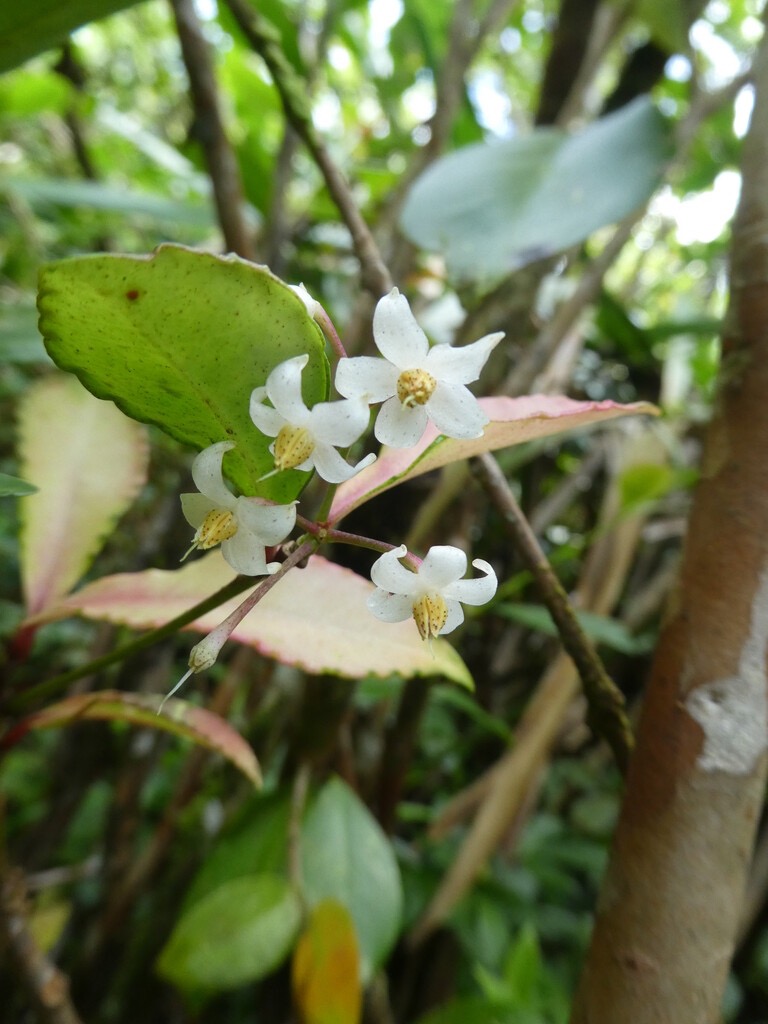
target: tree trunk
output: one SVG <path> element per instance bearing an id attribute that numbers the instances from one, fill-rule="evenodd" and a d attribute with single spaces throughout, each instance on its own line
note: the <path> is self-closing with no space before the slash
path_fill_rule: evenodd
<path id="1" fill-rule="evenodd" d="M 755 63 L 756 102 L 750 130 L 744 146 L 742 195 L 732 237 L 731 298 L 724 334 L 719 399 L 704 447 L 701 479 L 695 494 L 679 585 L 663 629 L 650 680 L 625 799 L 601 895 L 591 948 L 574 1006 L 571 1024 L 711 1024 L 719 1019 L 722 994 L 733 950 L 753 841 L 765 785 L 768 718 L 766 647 L 768 640 L 768 44 L 764 41 Z"/>

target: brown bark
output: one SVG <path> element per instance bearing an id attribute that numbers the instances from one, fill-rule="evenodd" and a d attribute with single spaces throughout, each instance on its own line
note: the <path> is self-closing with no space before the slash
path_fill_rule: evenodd
<path id="1" fill-rule="evenodd" d="M 628 782 L 627 792 L 603 888 L 592 944 L 572 1015 L 572 1024 L 711 1024 L 719 1019 L 720 1003 L 735 940 L 756 825 L 766 780 L 768 596 L 768 140 L 768 44 L 764 43 L 755 65 L 756 105 L 743 156 L 743 193 L 733 233 L 730 307 L 726 323 L 718 405 L 706 438 L 700 484 L 696 491 L 678 589 L 657 651 Z"/>

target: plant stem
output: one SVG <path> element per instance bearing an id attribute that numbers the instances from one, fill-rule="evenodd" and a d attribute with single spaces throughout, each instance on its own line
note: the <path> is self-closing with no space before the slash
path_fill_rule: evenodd
<path id="1" fill-rule="evenodd" d="M 71 683 L 101 670 L 157 643 L 171 636 L 185 626 L 239 594 L 253 584 L 253 577 L 239 576 L 215 593 L 162 626 L 147 633 L 128 644 L 112 651 L 82 666 L 67 671 L 28 689 L 22 694 L 8 701 L 8 706 L 11 711 L 22 710 L 40 698 L 48 697 L 58 692 Z"/>
<path id="2" fill-rule="evenodd" d="M 284 54 L 279 34 L 248 0 L 225 0 L 251 46 L 262 58 L 269 69 L 282 102 L 286 119 L 305 144 L 324 179 L 329 193 L 350 233 L 354 250 L 360 265 L 362 281 L 368 290 L 377 298 L 391 291 L 393 283 L 373 235 L 358 209 L 348 182 L 331 157 L 314 128 L 304 80 L 298 76 Z"/>
<path id="3" fill-rule="evenodd" d="M 578 670 L 589 709 L 588 718 L 591 728 L 608 742 L 620 771 L 626 775 L 633 746 L 632 732 L 626 713 L 623 695 L 608 674 L 594 646 L 581 627 L 565 591 L 554 572 L 518 504 L 496 460 L 488 453 L 473 459 L 473 470 L 502 517 L 505 526 L 518 552 L 533 575 L 545 603 L 554 621 L 565 649 L 573 660 Z"/>

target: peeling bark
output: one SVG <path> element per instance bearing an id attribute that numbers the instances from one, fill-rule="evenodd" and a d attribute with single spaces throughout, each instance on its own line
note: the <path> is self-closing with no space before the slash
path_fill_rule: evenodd
<path id="1" fill-rule="evenodd" d="M 735 941 L 756 825 L 766 782 L 768 595 L 768 45 L 764 42 L 755 64 L 756 100 L 751 127 L 744 146 L 742 196 L 733 232 L 730 306 L 725 329 L 718 405 L 706 437 L 701 480 L 696 492 L 678 589 L 657 649 L 620 821 L 602 891 L 593 940 L 572 1015 L 572 1024 L 711 1024 L 718 1020 L 722 995 Z"/>

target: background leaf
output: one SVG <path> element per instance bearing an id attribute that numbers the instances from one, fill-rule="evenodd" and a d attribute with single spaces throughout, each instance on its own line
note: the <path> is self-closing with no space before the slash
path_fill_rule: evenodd
<path id="1" fill-rule="evenodd" d="M 26 496 L 36 493 L 38 489 L 35 485 L 29 483 L 17 477 L 4 473 L 0 473 L 0 496 Z"/>
<path id="2" fill-rule="evenodd" d="M 273 874 L 259 874 L 236 879 L 223 884 L 197 903 L 181 916 L 158 960 L 157 967 L 159 973 L 178 987 L 192 993 L 222 991 L 252 982 L 272 972 L 289 953 L 299 927 L 300 909 L 297 897 L 285 879 Z"/>
<path id="3" fill-rule="evenodd" d="M 157 221 L 196 226 L 213 227 L 214 217 L 211 205 L 203 202 L 192 203 L 170 199 L 163 195 L 103 184 L 99 182 L 52 178 L 24 178 L 0 174 L 0 194 L 12 195 L 17 194 L 33 206 L 43 208 L 51 205 L 107 211 L 128 216 L 140 216 Z"/>
<path id="4" fill-rule="evenodd" d="M 308 352 L 310 361 L 303 373 L 304 396 L 309 405 L 327 397 L 329 382 L 322 335 L 300 299 L 270 271 L 233 256 L 221 257 L 165 244 L 150 257 L 88 256 L 50 264 L 40 272 L 40 328 L 51 356 L 60 366 L 77 374 L 93 394 L 111 399 L 134 419 L 155 424 L 179 440 L 199 449 L 218 441 L 232 440 L 237 447 L 225 456 L 224 469 L 243 493 L 262 495 L 276 501 L 291 501 L 301 491 L 309 474 L 292 471 L 281 473 L 259 485 L 258 479 L 274 467 L 268 440 L 252 425 L 248 410 L 251 391 L 264 383 L 271 369 L 284 360 Z"/>
<path id="5" fill-rule="evenodd" d="M 21 573 L 27 611 L 35 614 L 70 590 L 87 568 L 119 516 L 127 509 L 146 480 L 148 450 L 145 429 L 122 414 L 113 404 L 95 399 L 75 379 L 56 376 L 35 384 L 22 400 L 19 412 L 20 472 L 40 490 L 21 501 Z"/>
<path id="6" fill-rule="evenodd" d="M 648 98 L 641 98 L 573 135 L 551 128 L 538 128 L 502 142 L 472 145 L 439 159 L 416 181 L 409 194 L 401 216 L 401 226 L 410 239 L 423 248 L 443 252 L 451 272 L 464 279 L 498 276 L 560 251 L 587 238 L 594 230 L 622 219 L 646 201 L 657 186 L 668 155 L 668 135 L 665 123 Z"/>
<path id="7" fill-rule="evenodd" d="M 227 881 L 253 874 L 276 874 L 288 877 L 288 833 L 291 810 L 290 795 L 285 791 L 279 790 L 268 793 L 253 794 L 235 822 L 230 822 L 225 831 L 217 837 L 215 844 L 207 853 L 184 899 L 184 908 L 189 908 Z"/>
<path id="8" fill-rule="evenodd" d="M 384 960 L 396 941 L 402 917 L 403 895 L 398 865 L 388 840 L 378 823 L 354 792 L 336 777 L 324 786 L 305 819 L 301 836 L 302 872 L 306 899 L 312 906 L 329 897 L 346 906 L 354 921 L 360 943 L 363 979 L 370 980 L 372 973 Z"/>
<path id="9" fill-rule="evenodd" d="M 99 18 L 133 5 L 138 0 L 34 0 L 25 0 L 24 3 L 8 2 L 0 7 L 0 73 L 47 49 L 57 46 L 64 42 L 71 31 L 91 20 Z"/>
<path id="10" fill-rule="evenodd" d="M 632 655 L 644 654 L 653 649 L 654 635 L 634 636 L 624 624 L 615 619 L 593 613 L 576 610 L 575 614 L 586 634 L 593 640 L 621 653 Z M 494 612 L 511 620 L 551 636 L 558 636 L 558 632 L 547 609 L 541 605 L 518 603 L 504 603 L 495 605 Z"/>
<path id="11" fill-rule="evenodd" d="M 30 731 L 70 725 L 83 720 L 108 720 L 161 730 L 191 741 L 223 756 L 233 764 L 255 785 L 261 785 L 261 775 L 258 763 L 252 749 L 238 732 L 219 716 L 181 700 L 171 698 L 166 703 L 162 714 L 157 714 L 161 698 L 152 695 L 123 693 L 118 691 L 103 691 L 71 696 L 23 719 L 3 738 L 2 746 L 6 748 L 14 744 Z"/>
<path id="12" fill-rule="evenodd" d="M 321 900 L 313 909 L 295 948 L 292 969 L 292 985 L 294 997 L 303 1024 L 359 1024 L 362 1006 L 362 998 L 358 944 L 353 920 L 345 906 L 334 900 Z"/>
<path id="13" fill-rule="evenodd" d="M 367 610 L 366 599 L 374 585 L 352 571 L 314 555 L 304 569 L 293 569 L 279 582 L 233 632 L 232 638 L 284 663 L 300 667 L 314 674 L 330 673 L 356 680 L 367 675 L 440 676 L 471 688 L 472 678 L 460 657 L 447 641 L 438 639 L 428 645 L 421 641 L 414 622 L 382 623 Z M 216 551 L 175 571 L 155 570 L 104 577 L 62 600 L 34 621 L 41 622 L 78 614 L 90 619 L 105 620 L 140 628 L 156 627 L 173 619 L 235 578 L 235 573 Z M 191 627 L 207 634 L 246 598 L 245 593 L 196 621 Z"/>

